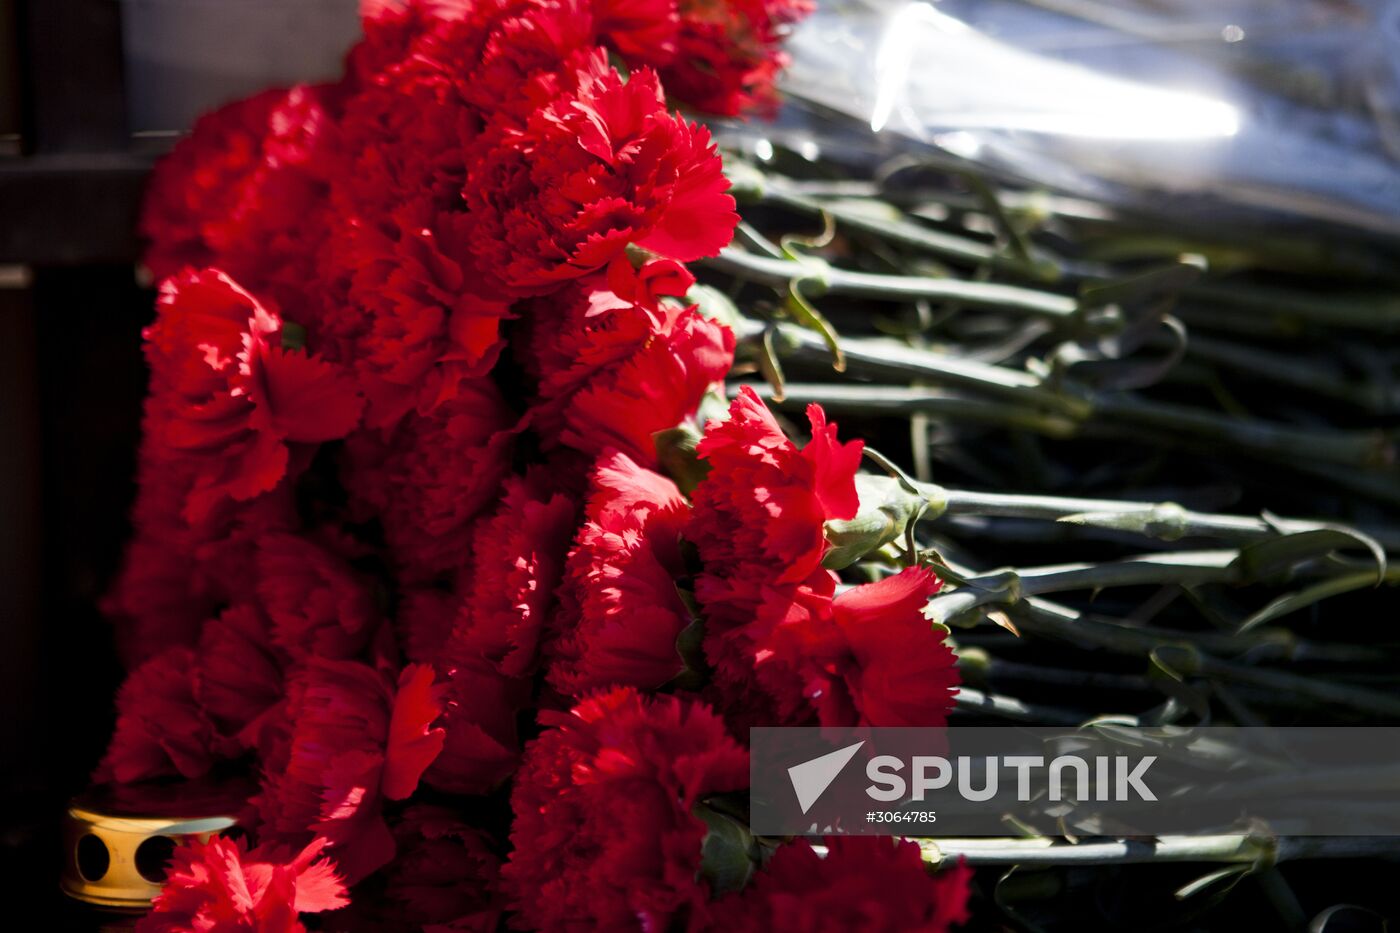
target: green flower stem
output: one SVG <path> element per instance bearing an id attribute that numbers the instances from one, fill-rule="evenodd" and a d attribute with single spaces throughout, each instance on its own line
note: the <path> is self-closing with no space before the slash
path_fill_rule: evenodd
<path id="1" fill-rule="evenodd" d="M 925 862 L 932 866 L 964 860 L 969 866 L 1010 865 L 1073 866 L 1143 864 L 1193 862 L 1265 864 L 1304 859 L 1339 859 L 1400 856 L 1400 837 L 1280 837 L 1272 839 L 1246 835 L 1217 835 L 1213 836 L 1164 836 L 1149 840 L 1085 841 L 1075 844 L 1044 837 L 1029 838 L 913 839 L 921 848 Z"/>
<path id="2" fill-rule="evenodd" d="M 1339 527 L 1332 523 L 1290 518 L 1244 516 L 1195 512 L 1170 502 L 1147 502 L 985 492 L 946 488 L 935 483 L 914 483 L 926 501 L 925 521 L 947 516 L 969 516 L 1032 519 L 1139 534 L 1165 542 L 1188 537 L 1204 537 L 1241 545 L 1286 535 Z M 1368 526 L 1363 530 L 1389 551 L 1400 552 L 1400 529 Z M 901 482 L 893 477 L 870 476 L 863 479 L 872 489 L 883 486 L 895 489 Z"/>
<path id="3" fill-rule="evenodd" d="M 1291 289 L 1204 282 L 1187 287 L 1185 294 L 1192 299 L 1207 304 L 1217 304 L 1246 310 L 1270 317 L 1290 317 L 1325 326 L 1338 326 L 1390 333 L 1400 332 L 1400 300 L 1393 291 L 1321 296 L 1310 296 Z"/>
<path id="4" fill-rule="evenodd" d="M 990 243 L 937 230 L 910 220 L 890 205 L 879 201 L 870 201 L 870 209 L 863 210 L 852 203 L 823 199 L 795 190 L 788 184 L 775 180 L 770 176 L 762 191 L 762 198 L 767 203 L 815 216 L 827 215 L 841 227 L 876 236 L 887 242 L 972 266 L 990 265 L 993 269 L 1036 281 L 1053 282 L 1062 278 L 1061 264 L 1052 257 L 1042 256 L 1028 262 L 1002 252 Z"/>
<path id="5" fill-rule="evenodd" d="M 953 356 L 916 349 L 892 340 L 864 340 L 842 339 L 848 372 L 879 377 L 902 383 L 918 380 L 977 391 L 986 395 L 1081 419 L 1093 412 L 1089 403 L 1062 392 L 1043 387 L 1039 378 L 1029 373 Z M 736 327 L 737 336 L 748 341 L 760 340 L 771 329 L 774 335 L 773 345 L 781 357 L 828 365 L 832 355 L 819 334 L 790 324 L 770 325 L 744 318 Z M 851 389 L 870 388 L 852 385 Z"/>
<path id="6" fill-rule="evenodd" d="M 907 386 L 913 380 L 977 391 L 1005 401 L 1016 401 L 1065 416 L 1075 422 L 1074 431 L 1115 429 L 1119 433 L 1162 432 L 1175 443 L 1178 437 L 1215 444 L 1226 444 L 1256 456 L 1375 469 L 1392 467 L 1397 459 L 1396 438 L 1389 432 L 1302 428 L 1160 402 L 1125 392 L 1071 393 L 1051 387 L 1034 374 L 912 347 L 889 339 L 845 338 L 841 340 L 848 371 L 868 377 L 887 378 L 905 385 L 784 386 L 789 400 L 801 389 L 803 399 L 839 404 L 846 411 L 884 414 L 896 411 L 954 410 L 930 390 Z M 779 356 L 819 363 L 830 361 L 830 350 L 819 334 L 789 324 L 769 325 L 745 319 L 737 328 L 740 337 L 752 341 L 772 328 L 776 331 L 772 345 Z M 1060 437 L 1069 425 L 1056 421 L 1046 427 Z"/>
<path id="7" fill-rule="evenodd" d="M 1240 655 L 1248 652 L 1252 660 L 1323 661 L 1350 665 L 1363 660 L 1351 646 L 1333 646 L 1306 641 L 1284 631 L 1259 629 L 1236 633 L 1208 632 L 1183 632 L 1141 625 L 1127 625 L 1089 616 L 1074 609 L 1037 596 L 1023 596 L 1007 607 L 1021 633 L 1142 658 L 1169 668 L 1183 677 L 1198 676 L 1306 697 L 1321 704 L 1348 708 L 1370 716 L 1400 717 L 1400 695 L 1322 680 L 1286 671 L 1249 666 L 1219 659 L 1216 655 Z M 963 579 L 978 576 L 977 572 L 948 560 L 949 569 Z"/>
<path id="8" fill-rule="evenodd" d="M 1291 389 L 1301 389 L 1321 398 L 1334 399 L 1375 414 L 1386 414 L 1400 410 L 1400 386 L 1386 386 L 1344 377 L 1325 366 L 1319 366 L 1304 357 L 1276 354 L 1216 337 L 1204 336 L 1192 331 L 1186 350 L 1187 358 L 1199 360 L 1208 364 L 1276 383 Z"/>
<path id="9" fill-rule="evenodd" d="M 960 633 L 956 637 L 960 667 L 966 680 L 978 684 L 1011 682 L 1089 690 L 1108 690 L 1132 693 L 1150 693 L 1155 690 L 1144 676 L 1114 673 L 1091 669 L 1073 669 L 1015 662 L 990 655 L 984 650 L 964 645 L 967 633 Z"/>
<path id="10" fill-rule="evenodd" d="M 1159 402 L 1123 393 L 1098 395 L 1094 404 L 1096 414 L 1125 425 L 1187 434 L 1199 440 L 1227 443 L 1256 455 L 1285 459 L 1297 457 L 1322 462 L 1367 468 L 1390 466 L 1396 458 L 1395 438 L 1382 431 L 1314 430 L 1217 413 L 1176 404 Z"/>
<path id="11" fill-rule="evenodd" d="M 1400 717 L 1400 695 L 1330 682 L 1289 672 L 1227 662 L 1204 653 L 1199 649 L 1216 650 L 1235 645 L 1244 650 L 1243 636 L 1222 636 L 1217 633 L 1186 633 L 1146 627 L 1129 627 L 1087 618 L 1072 608 L 1030 596 L 1010 608 L 1019 629 L 1024 633 L 1164 662 L 1181 675 L 1220 679 L 1266 689 L 1291 692 L 1325 705 L 1345 707 L 1371 716 Z M 1291 644 L 1291 655 L 1296 658 L 1306 646 L 1299 639 Z"/>
<path id="12" fill-rule="evenodd" d="M 968 578 L 957 590 L 936 596 L 930 601 L 927 613 L 932 621 L 944 624 L 968 612 L 989 605 L 1014 603 L 1027 596 L 1065 591 L 1123 586 L 1174 584 L 1184 586 L 1228 582 L 1242 582 L 1245 578 L 1242 566 L 1236 562 L 1240 555 L 1236 549 L 1187 552 L 1170 552 L 1138 556 L 1100 564 L 1080 563 L 993 571 Z"/>
<path id="13" fill-rule="evenodd" d="M 1005 310 L 1061 321 L 1078 318 L 1080 309 L 1077 299 L 1054 293 L 1006 285 L 919 276 L 885 275 L 837 269 L 820 260 L 795 261 L 758 255 L 727 246 L 718 257 L 702 260 L 705 266 L 741 279 L 786 290 L 794 281 L 811 282 L 819 293 L 848 295 L 893 302 L 907 302 L 922 300 L 958 302 L 964 306 Z"/>
<path id="14" fill-rule="evenodd" d="M 783 405 L 798 410 L 814 401 L 834 412 L 853 411 L 862 415 L 906 415 L 910 413 L 1032 431 L 1052 438 L 1067 439 L 1081 434 L 1081 422 L 1063 415 L 995 400 L 981 399 L 934 388 L 917 388 L 875 387 L 856 384 L 811 384 L 785 383 Z"/>
<path id="15" fill-rule="evenodd" d="M 1000 718 L 1010 721 L 1043 725 L 1077 726 L 1093 716 L 1062 708 L 1027 702 L 1009 696 L 987 693 L 977 689 L 963 686 L 959 688 L 954 698 L 955 710 Z"/>

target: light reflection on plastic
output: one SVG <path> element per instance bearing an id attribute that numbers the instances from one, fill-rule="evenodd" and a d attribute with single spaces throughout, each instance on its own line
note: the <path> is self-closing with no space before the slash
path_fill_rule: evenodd
<path id="1" fill-rule="evenodd" d="M 924 2 L 911 2 L 899 9 L 884 31 L 875 59 L 877 86 L 870 127 L 877 132 L 886 126 L 897 107 L 918 128 L 933 126 L 963 129 L 1005 129 L 1094 138 L 1156 140 L 1234 137 L 1240 126 L 1239 112 L 1228 103 L 1200 95 L 1167 91 L 1100 74 L 1085 68 L 1030 54 L 986 36 Z M 920 73 L 921 108 L 911 114 L 904 99 L 916 57 L 928 73 Z"/>

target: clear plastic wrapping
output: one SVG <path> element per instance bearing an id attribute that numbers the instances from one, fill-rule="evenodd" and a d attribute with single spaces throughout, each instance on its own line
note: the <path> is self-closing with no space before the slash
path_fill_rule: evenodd
<path id="1" fill-rule="evenodd" d="M 816 13 L 795 32 L 789 46 L 793 60 L 784 88 L 796 100 L 852 118 L 843 146 L 881 152 L 903 145 L 927 145 L 1028 183 L 1136 208 L 1277 223 L 1322 223 L 1385 239 L 1400 234 L 1400 2 L 1389 0 L 1087 0 L 822 0 Z"/>

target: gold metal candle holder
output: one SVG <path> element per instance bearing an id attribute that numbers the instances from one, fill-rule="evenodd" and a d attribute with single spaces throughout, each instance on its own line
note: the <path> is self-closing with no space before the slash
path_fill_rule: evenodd
<path id="1" fill-rule="evenodd" d="M 236 815 L 244 805 L 246 788 L 201 782 L 165 784 L 104 785 L 92 788 L 71 801 L 65 820 L 65 863 L 60 887 L 71 898 L 112 911 L 145 911 L 161 890 L 170 856 L 176 843 L 193 837 L 202 841 L 238 826 Z"/>

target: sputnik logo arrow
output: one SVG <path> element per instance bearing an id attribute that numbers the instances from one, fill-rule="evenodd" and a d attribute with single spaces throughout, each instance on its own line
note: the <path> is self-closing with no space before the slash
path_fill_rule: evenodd
<path id="1" fill-rule="evenodd" d="M 807 813 L 865 742 L 861 741 L 841 749 L 790 767 L 788 773 L 803 814 Z"/>

